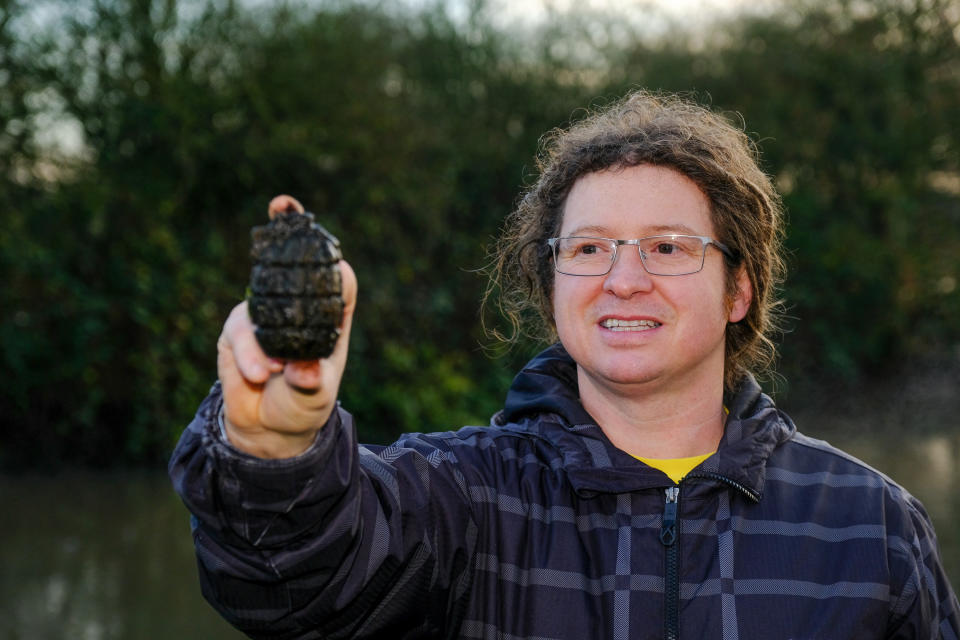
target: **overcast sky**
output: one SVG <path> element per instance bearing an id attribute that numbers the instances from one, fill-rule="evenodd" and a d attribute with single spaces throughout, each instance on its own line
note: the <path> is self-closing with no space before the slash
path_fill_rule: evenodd
<path id="1" fill-rule="evenodd" d="M 505 21 L 528 21 L 535 22 L 544 18 L 552 10 L 563 13 L 573 10 L 592 9 L 627 15 L 648 10 L 651 6 L 674 18 L 696 20 L 706 16 L 713 17 L 726 14 L 763 3 L 756 0 L 490 0 L 491 4 L 497 6 Z M 460 0 L 451 0 L 453 6 Z"/>
<path id="2" fill-rule="evenodd" d="M 664 31 L 670 24 L 684 26 L 687 30 L 696 32 L 698 26 L 744 11 L 762 11 L 782 0 L 486 0 L 487 14 L 495 26 L 510 30 L 534 29 L 552 15 L 572 13 L 583 16 L 595 12 L 613 16 L 649 32 Z M 78 124 L 50 113 L 49 121 L 43 128 L 40 143 L 51 148 L 57 147 L 69 154 L 77 152 L 82 145 Z M 409 6 L 414 8 L 435 5 L 438 0 L 355 0 L 385 7 Z M 445 0 L 453 19 L 466 18 L 471 0 Z M 41 0 L 34 7 L 34 19 L 42 23 L 46 6 Z M 240 0 L 248 6 L 274 5 L 274 0 Z M 293 0 L 303 2 L 321 4 L 323 0 Z"/>

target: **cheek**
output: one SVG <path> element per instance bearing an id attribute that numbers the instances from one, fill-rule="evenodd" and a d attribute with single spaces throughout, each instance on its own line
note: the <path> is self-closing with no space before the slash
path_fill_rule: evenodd
<path id="1" fill-rule="evenodd" d="M 564 324 L 565 316 L 569 311 L 571 305 L 569 293 L 563 285 L 555 282 L 553 288 L 551 304 L 554 326 L 559 330 L 560 326 Z"/>
<path id="2" fill-rule="evenodd" d="M 571 294 L 570 289 L 566 280 L 560 280 L 558 277 L 553 283 L 551 298 L 553 310 L 555 315 L 560 315 L 564 309 L 569 308 Z"/>
<path id="3" fill-rule="evenodd" d="M 728 321 L 735 304 L 735 299 L 728 294 L 726 286 L 725 278 L 721 277 L 715 281 L 703 282 L 698 287 L 687 289 L 673 298 L 674 305 L 680 310 L 680 314 L 700 326 L 705 336 L 725 332 Z"/>
<path id="4" fill-rule="evenodd" d="M 559 332 L 573 326 L 579 316 L 586 308 L 589 303 L 590 292 L 578 282 L 567 278 L 560 280 L 555 280 L 552 295 L 552 307 L 554 328 Z"/>

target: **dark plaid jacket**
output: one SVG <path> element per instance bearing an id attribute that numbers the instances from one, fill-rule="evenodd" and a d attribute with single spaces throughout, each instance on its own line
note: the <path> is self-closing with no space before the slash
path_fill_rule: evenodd
<path id="1" fill-rule="evenodd" d="M 642 639 L 665 638 L 743 640 L 747 639 L 958 638 L 958 603 L 942 570 L 933 529 L 920 503 L 887 477 L 823 442 L 804 437 L 749 378 L 727 402 L 730 413 L 721 447 L 677 486 L 662 474 L 614 448 L 577 400 L 574 366 L 562 348 L 552 347 L 531 362 L 513 383 L 505 408 L 488 427 L 469 427 L 450 433 L 406 435 L 390 447 L 358 447 L 349 413 L 336 412 L 309 451 L 291 460 L 263 461 L 241 454 L 225 443 L 218 428 L 219 390 L 216 386 L 183 436 L 170 463 L 171 478 L 192 513 L 203 593 L 228 620 L 255 638 L 439 638 Z"/>

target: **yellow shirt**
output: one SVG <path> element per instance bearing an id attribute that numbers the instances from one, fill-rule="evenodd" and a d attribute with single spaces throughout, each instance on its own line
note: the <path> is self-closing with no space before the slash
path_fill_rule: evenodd
<path id="1" fill-rule="evenodd" d="M 695 467 L 712 455 L 712 452 L 710 453 L 690 457 L 667 459 L 662 459 L 646 458 L 638 456 L 634 456 L 639 460 L 650 466 L 663 471 L 672 480 L 677 483 Z"/>

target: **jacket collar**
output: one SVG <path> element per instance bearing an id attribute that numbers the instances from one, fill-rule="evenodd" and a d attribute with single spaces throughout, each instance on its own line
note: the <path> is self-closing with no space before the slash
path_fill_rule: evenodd
<path id="1" fill-rule="evenodd" d="M 508 392 L 504 409 L 494 417 L 494 423 L 505 428 L 518 428 L 550 441 L 561 452 L 568 475 L 576 491 L 585 496 L 667 486 L 669 482 L 662 473 L 642 463 L 613 445 L 579 401 L 575 362 L 558 342 L 531 360 L 515 378 Z M 767 460 L 775 448 L 792 437 L 796 430 L 791 420 L 776 408 L 772 400 L 762 392 L 754 378 L 748 374 L 742 378 L 736 391 L 725 398 L 729 413 L 718 451 L 693 472 L 684 483 L 707 480 L 709 485 L 719 482 L 736 487 L 758 500 L 762 494 Z"/>
<path id="2" fill-rule="evenodd" d="M 555 343 L 532 359 L 515 377 L 507 394 L 504 410 L 498 414 L 501 423 L 518 422 L 525 416 L 546 413 L 558 414 L 570 425 L 595 424 L 594 420 L 584 408 L 579 399 L 577 376 L 575 363 L 560 343 Z"/>

